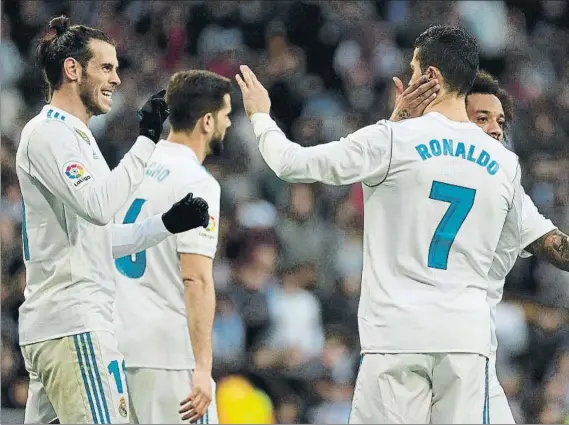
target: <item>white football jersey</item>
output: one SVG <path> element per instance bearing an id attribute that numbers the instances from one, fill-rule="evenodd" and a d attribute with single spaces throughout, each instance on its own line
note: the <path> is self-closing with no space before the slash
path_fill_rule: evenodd
<path id="1" fill-rule="evenodd" d="M 146 163 L 154 149 L 154 142 L 141 136 L 118 166 L 111 172 L 92 134 L 86 125 L 76 117 L 50 105 L 46 105 L 39 114 L 27 123 L 22 132 L 16 156 L 17 171 L 23 202 L 22 232 L 26 277 L 25 300 L 20 308 L 19 324 L 20 344 L 27 344 L 95 330 L 113 331 L 112 310 L 115 292 L 112 252 L 112 218 L 142 180 Z"/>
<path id="2" fill-rule="evenodd" d="M 431 112 L 422 117 L 398 122 L 382 121 L 363 128 L 336 142 L 305 148 L 289 141 L 268 114 L 254 114 L 252 120 L 262 156 L 279 177 L 292 182 L 321 182 L 338 185 L 362 182 L 364 198 L 364 262 L 359 313 L 359 330 L 363 353 L 443 352 L 468 352 L 489 356 L 491 340 L 490 309 L 487 301 L 488 275 L 507 215 L 518 216 L 516 197 L 521 192 L 518 158 L 473 123 L 451 121 L 439 113 Z"/>
<path id="3" fill-rule="evenodd" d="M 195 362 L 190 341 L 184 301 L 184 290 L 178 253 L 198 254 L 214 258 L 217 246 L 220 196 L 220 186 L 213 176 L 201 165 L 191 148 L 180 144 L 163 140 L 158 143 L 147 168 L 145 178 L 133 197 L 117 215 L 117 221 L 130 222 L 164 212 L 191 191 L 195 197 L 202 197 L 209 203 L 210 221 L 207 229 L 202 227 L 170 237 L 157 245 L 142 252 L 114 260 L 117 280 L 116 321 L 119 347 L 125 358 L 126 366 L 166 369 L 192 369 Z"/>
<path id="4" fill-rule="evenodd" d="M 491 352 L 491 359 L 495 361 L 498 343 L 496 335 L 496 306 L 502 299 L 506 275 L 511 271 L 515 264 L 517 257 L 528 257 L 532 255 L 524 249 L 539 238 L 557 228 L 552 222 L 541 214 L 531 199 L 522 189 L 522 194 L 520 198 L 520 217 L 510 216 L 511 220 L 506 221 L 504 230 L 496 251 L 492 267 L 489 274 L 490 278 L 488 293 L 488 301 L 491 311 L 492 337 Z"/>

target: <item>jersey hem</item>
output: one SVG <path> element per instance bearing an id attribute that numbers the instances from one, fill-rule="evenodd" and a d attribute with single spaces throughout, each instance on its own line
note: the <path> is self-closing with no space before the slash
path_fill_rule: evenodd
<path id="1" fill-rule="evenodd" d="M 89 332 L 108 332 L 115 336 L 115 332 L 106 328 L 94 328 L 90 329 L 84 329 L 76 331 L 69 332 L 65 332 L 60 334 L 57 334 L 47 337 L 36 338 L 27 340 L 20 340 L 19 345 L 22 346 L 48 341 L 62 338 L 70 336 L 77 335 Z"/>
<path id="2" fill-rule="evenodd" d="M 371 350 L 361 350 L 360 353 L 361 355 L 370 354 L 430 354 L 434 353 L 441 354 L 439 353 L 460 354 L 473 354 L 480 355 L 487 358 L 490 358 L 490 356 L 479 351 L 460 349 L 440 349 L 418 350 L 384 350 L 375 349 Z"/>
<path id="3" fill-rule="evenodd" d="M 163 366 L 149 365 L 141 363 L 130 363 L 125 360 L 127 364 L 126 369 L 146 369 L 167 370 L 190 371 L 195 369 L 195 365 L 193 366 L 171 366 L 173 365 Z"/>

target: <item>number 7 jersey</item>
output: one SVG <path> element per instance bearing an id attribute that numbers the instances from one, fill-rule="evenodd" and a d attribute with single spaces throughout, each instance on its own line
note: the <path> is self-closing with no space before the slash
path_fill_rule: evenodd
<path id="1" fill-rule="evenodd" d="M 362 352 L 389 353 L 462 352 L 489 355 L 491 335 L 490 314 L 487 301 L 488 275 L 500 238 L 508 215 L 514 223 L 519 223 L 520 173 L 517 156 L 487 135 L 473 123 L 452 121 L 438 113 L 432 112 L 422 117 L 398 122 L 382 121 L 363 128 L 336 142 L 305 148 L 290 142 L 267 115 L 257 114 L 251 118 L 263 158 L 279 177 L 292 182 L 321 182 L 338 185 L 362 182 L 364 198 L 364 254 L 359 316 L 359 328 Z M 512 237 L 517 237 L 518 226 L 511 226 Z"/>
<path id="2" fill-rule="evenodd" d="M 515 206 L 516 187 L 519 183 L 518 158 L 474 124 L 454 122 L 437 113 L 431 113 L 424 117 L 399 123 L 391 123 L 391 150 L 389 170 L 381 184 L 370 182 L 363 184 L 365 204 L 364 268 L 361 301 L 359 315 L 362 350 L 366 352 L 469 352 L 488 356 L 491 336 L 489 308 L 487 301 L 488 275 L 507 214 L 518 215 Z"/>

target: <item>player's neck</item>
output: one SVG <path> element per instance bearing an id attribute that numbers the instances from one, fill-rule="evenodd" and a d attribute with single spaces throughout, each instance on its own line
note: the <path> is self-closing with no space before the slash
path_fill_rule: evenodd
<path id="1" fill-rule="evenodd" d="M 192 133 L 180 132 L 176 132 L 170 131 L 170 132 L 167 138 L 167 141 L 184 145 L 188 147 L 193 150 L 199 162 L 203 164 L 206 154 L 205 148 L 206 144 L 204 140 Z"/>
<path id="2" fill-rule="evenodd" d="M 50 104 L 51 105 L 68 113 L 76 117 L 88 127 L 91 116 L 79 96 L 74 93 L 70 93 L 69 90 L 62 87 L 54 92 Z"/>
<path id="3" fill-rule="evenodd" d="M 459 122 L 470 122 L 466 110 L 465 97 L 457 97 L 456 95 L 448 93 L 443 93 L 439 98 L 439 96 L 424 110 L 423 115 L 427 114 L 430 112 L 437 112 L 449 119 L 449 120 Z"/>

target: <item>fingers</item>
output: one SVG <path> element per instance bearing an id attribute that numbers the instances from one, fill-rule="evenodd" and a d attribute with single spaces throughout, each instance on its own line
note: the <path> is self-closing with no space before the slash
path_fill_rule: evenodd
<path id="1" fill-rule="evenodd" d="M 248 89 L 247 85 L 238 73 L 236 76 L 236 78 L 237 82 L 241 90 L 244 95 L 248 93 Z"/>
<path id="2" fill-rule="evenodd" d="M 153 108 L 157 110 L 160 110 L 161 113 L 164 113 L 167 108 L 167 106 L 165 100 L 162 98 L 152 98 L 151 101 Z"/>
<path id="3" fill-rule="evenodd" d="M 437 80 L 434 79 L 420 86 L 413 92 L 409 95 L 411 107 L 414 108 L 418 106 L 430 98 L 435 99 L 436 95 L 440 88 Z"/>
<path id="4" fill-rule="evenodd" d="M 183 198 L 182 198 L 180 202 L 182 203 L 186 203 L 191 202 L 193 197 L 193 193 L 191 192 L 190 192 Z"/>
<path id="5" fill-rule="evenodd" d="M 260 84 L 255 74 L 248 66 L 244 65 L 242 65 L 241 68 L 245 69 L 245 70 L 250 76 L 252 80 L 255 85 L 260 85 Z"/>
<path id="6" fill-rule="evenodd" d="M 152 96 L 152 99 L 162 98 L 164 97 L 166 93 L 166 89 L 164 89 Z"/>
<path id="7" fill-rule="evenodd" d="M 190 422 L 195 422 L 205 414 L 210 404 L 211 400 L 202 393 L 193 393 L 181 402 L 181 407 L 179 410 L 183 420 L 190 420 Z"/>
<path id="8" fill-rule="evenodd" d="M 429 95 L 423 97 L 425 98 L 418 104 L 416 108 L 422 112 L 436 97 L 437 96 L 437 92 L 434 92 Z"/>
<path id="9" fill-rule="evenodd" d="M 393 77 L 392 79 L 394 83 L 397 97 L 401 96 L 404 90 L 404 86 L 402 81 L 397 77 Z"/>
<path id="10" fill-rule="evenodd" d="M 255 84 L 255 82 L 258 82 L 255 77 L 253 73 L 248 66 L 244 65 L 240 65 L 240 69 L 243 75 L 243 78 L 248 87 L 248 88 L 252 88 Z"/>
<path id="11" fill-rule="evenodd" d="M 402 94 L 402 95 L 406 95 L 411 93 L 413 92 L 419 87 L 426 82 L 427 82 L 427 77 L 423 75 L 417 80 L 411 84 L 406 88 Z"/>
<path id="12" fill-rule="evenodd" d="M 237 74 L 236 79 L 242 91 L 244 92 L 254 88 L 258 88 L 265 89 L 262 85 L 258 80 L 256 76 L 253 72 L 249 67 L 245 65 L 241 65 L 240 68 L 242 75 Z"/>

